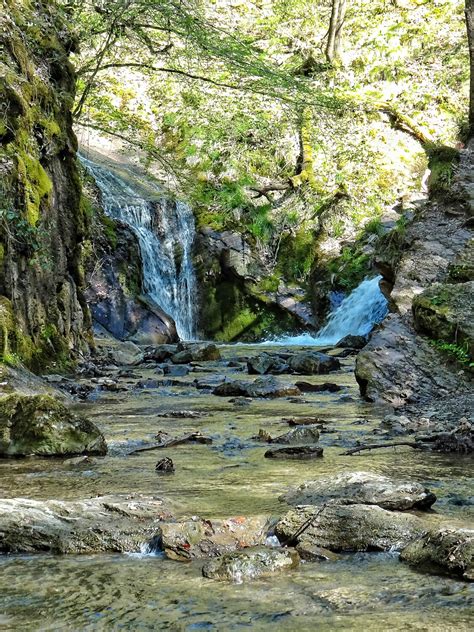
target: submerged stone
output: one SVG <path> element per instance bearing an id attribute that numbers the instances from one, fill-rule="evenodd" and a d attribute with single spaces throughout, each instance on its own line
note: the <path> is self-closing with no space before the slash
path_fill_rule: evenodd
<path id="1" fill-rule="evenodd" d="M 272 548 L 260 546 L 230 553 L 210 561 L 204 565 L 202 572 L 204 577 L 221 580 L 228 580 L 237 583 L 271 575 L 275 573 L 294 568 L 299 565 L 299 557 L 296 551 L 289 549 Z"/>
<path id="2" fill-rule="evenodd" d="M 474 529 L 459 528 L 447 526 L 432 530 L 418 539 L 410 543 L 400 554 L 400 560 L 425 571 L 446 574 L 469 581 L 474 581 Z"/>
<path id="3" fill-rule="evenodd" d="M 317 446 L 307 445 L 305 446 L 296 446 L 283 448 L 271 449 L 265 452 L 264 457 L 274 459 L 304 460 L 309 460 L 321 457 L 323 456 L 323 448 Z"/>
<path id="4" fill-rule="evenodd" d="M 329 500 L 333 500 L 342 504 L 362 504 L 377 505 L 388 510 L 428 509 L 436 500 L 436 496 L 422 485 L 416 482 L 398 481 L 376 474 L 360 471 L 362 472 L 345 472 L 322 478 L 315 481 L 309 481 L 291 490 L 280 498 L 292 505 L 318 505 Z"/>
<path id="5" fill-rule="evenodd" d="M 76 415 L 72 412 L 60 401 L 49 395 L 33 395 L 13 394 L 0 399 L 0 456 L 25 456 L 29 455 L 50 456 L 71 456 L 81 454 L 105 455 L 107 451 L 106 443 L 103 435 L 94 423 L 85 418 Z"/>

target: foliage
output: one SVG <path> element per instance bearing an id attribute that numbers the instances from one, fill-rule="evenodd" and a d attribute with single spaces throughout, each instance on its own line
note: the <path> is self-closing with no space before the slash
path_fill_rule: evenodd
<path id="1" fill-rule="evenodd" d="M 431 340 L 430 343 L 433 347 L 445 353 L 453 359 L 460 363 L 460 364 L 465 365 L 471 368 L 474 367 L 474 363 L 470 359 L 468 344 L 460 345 L 453 343 L 449 343 L 442 340 Z"/>

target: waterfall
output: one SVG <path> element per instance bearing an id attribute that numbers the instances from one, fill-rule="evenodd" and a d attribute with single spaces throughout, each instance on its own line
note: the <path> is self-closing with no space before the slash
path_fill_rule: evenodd
<path id="1" fill-rule="evenodd" d="M 196 340 L 195 322 L 196 296 L 196 283 L 191 254 L 195 231 L 193 212 L 187 204 L 164 197 L 158 188 L 147 182 L 147 188 L 153 188 L 154 201 L 144 198 L 138 185 L 126 181 L 106 168 L 80 156 L 80 160 L 94 178 L 102 194 L 103 209 L 107 215 L 128 225 L 137 237 L 142 258 L 144 291 L 155 303 L 175 321 L 178 335 L 181 340 Z"/>
<path id="2" fill-rule="evenodd" d="M 365 336 L 371 331 L 374 325 L 380 323 L 388 313 L 387 301 L 381 292 L 379 286 L 379 281 L 383 277 L 379 276 L 371 279 L 366 279 L 344 299 L 336 309 L 330 314 L 327 324 L 314 336 L 307 334 L 292 337 L 288 336 L 275 341 L 276 344 L 289 345 L 312 345 L 323 346 L 336 344 L 340 340 L 349 334 Z"/>

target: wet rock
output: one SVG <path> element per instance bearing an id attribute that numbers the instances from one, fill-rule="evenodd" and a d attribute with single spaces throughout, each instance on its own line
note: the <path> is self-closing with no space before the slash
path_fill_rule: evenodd
<path id="1" fill-rule="evenodd" d="M 267 517 L 257 516 L 247 518 L 240 516 L 222 520 L 205 520 L 197 517 L 179 522 L 172 522 L 161 524 L 161 548 L 169 558 L 181 561 L 198 558 L 209 557 L 214 557 L 240 549 L 264 543 L 269 527 L 269 521 Z"/>
<path id="2" fill-rule="evenodd" d="M 362 504 L 377 505 L 385 509 L 391 510 L 428 509 L 436 500 L 436 496 L 419 483 L 398 481 L 376 474 L 362 471 L 358 472 L 345 472 L 305 483 L 300 486 L 289 491 L 280 498 L 292 505 L 318 505 L 331 500 L 344 504 Z"/>
<path id="3" fill-rule="evenodd" d="M 136 384 L 136 388 L 141 389 L 155 389 L 159 388 L 162 384 L 162 381 L 156 379 L 150 378 L 147 379 L 138 381 Z"/>
<path id="4" fill-rule="evenodd" d="M 300 393 L 297 387 L 278 382 L 273 376 L 257 378 L 254 382 L 238 381 L 230 381 L 222 383 L 214 389 L 213 394 L 219 396 L 235 396 L 252 397 L 275 398 L 296 395 Z"/>
<path id="5" fill-rule="evenodd" d="M 264 457 L 274 459 L 303 460 L 309 460 L 321 457 L 323 456 L 323 448 L 316 446 L 294 446 L 292 447 L 272 449 L 265 452 Z"/>
<path id="6" fill-rule="evenodd" d="M 157 417 L 166 418 L 200 418 L 208 414 L 202 412 L 190 410 L 174 410 L 158 414 Z"/>
<path id="7" fill-rule="evenodd" d="M 210 376 L 206 378 L 195 379 L 193 383 L 195 387 L 199 390 L 211 390 L 223 383 L 224 378 L 220 375 L 213 375 L 215 376 Z"/>
<path id="8" fill-rule="evenodd" d="M 271 575 L 284 570 L 295 568 L 299 563 L 299 557 L 295 550 L 272 548 L 260 546 L 245 549 L 224 555 L 205 564 L 202 570 L 203 576 L 211 579 L 226 580 L 237 583 Z"/>
<path id="9" fill-rule="evenodd" d="M 179 343 L 177 347 L 177 353 L 171 357 L 171 361 L 176 364 L 187 363 L 194 361 L 196 362 L 209 361 L 216 361 L 221 359 L 221 355 L 217 346 L 212 343 Z"/>
<path id="10" fill-rule="evenodd" d="M 340 363 L 337 358 L 316 352 L 302 352 L 291 357 L 289 361 L 289 365 L 292 372 L 304 375 L 325 374 L 340 369 Z"/>
<path id="11" fill-rule="evenodd" d="M 164 365 L 163 370 L 164 375 L 168 375 L 178 377 L 182 377 L 188 375 L 190 371 L 189 367 L 185 365 L 180 364 L 178 365 Z"/>
<path id="12" fill-rule="evenodd" d="M 313 384 L 306 382 L 296 382 L 296 386 L 298 387 L 300 391 L 304 393 L 309 392 L 338 392 L 344 389 L 343 387 L 335 383 L 325 382 L 321 384 Z"/>
<path id="13" fill-rule="evenodd" d="M 272 438 L 272 443 L 286 444 L 291 445 L 300 445 L 317 443 L 320 435 L 318 428 L 315 426 L 297 426 L 288 432 L 273 439 Z"/>
<path id="14" fill-rule="evenodd" d="M 282 543 L 295 544 L 303 543 L 329 549 L 336 552 L 376 551 L 399 550 L 416 538 L 422 535 L 425 530 L 425 524 L 416 516 L 400 512 L 391 512 L 374 505 L 347 505 L 329 504 L 318 506 L 302 506 L 288 512 L 276 525 L 275 532 Z M 299 536 L 294 537 L 304 526 L 308 526 Z"/>
<path id="15" fill-rule="evenodd" d="M 258 374 L 262 375 L 270 371 L 274 363 L 274 357 L 266 353 L 262 353 L 249 359 L 247 363 L 247 369 L 249 374 Z"/>
<path id="16" fill-rule="evenodd" d="M 115 363 L 120 366 L 127 365 L 137 365 L 144 361 L 144 353 L 137 345 L 130 341 L 120 343 L 109 351 L 110 356 Z"/>
<path id="17" fill-rule="evenodd" d="M 154 539 L 160 532 L 160 520 L 168 520 L 172 517 L 161 499 L 139 495 L 127 496 L 107 496 L 71 502 L 53 500 L 39 501 L 20 498 L 0 500 L 0 552 L 9 553 L 22 553 L 45 552 L 60 554 L 88 554 L 100 552 L 120 552 L 139 551 L 141 545 Z"/>
<path id="18" fill-rule="evenodd" d="M 170 473 L 174 473 L 175 469 L 174 464 L 171 458 L 165 457 L 157 462 L 155 466 L 155 470 L 156 472 L 161 474 Z"/>
<path id="19" fill-rule="evenodd" d="M 311 416 L 312 417 L 301 417 L 283 418 L 282 421 L 286 423 L 290 426 L 300 426 L 305 425 L 322 424 L 326 424 L 328 421 L 319 417 L 315 417 Z"/>
<path id="20" fill-rule="evenodd" d="M 401 560 L 421 570 L 442 573 L 461 578 L 468 581 L 474 581 L 474 529 L 452 527 L 446 526 L 430 531 L 404 548 L 399 556 Z"/>
<path id="21" fill-rule="evenodd" d="M 307 541 L 303 541 L 296 546 L 296 550 L 302 560 L 309 561 L 336 561 L 340 559 L 339 555 L 329 550 L 315 545 Z"/>
<path id="22" fill-rule="evenodd" d="M 107 446 L 103 435 L 94 423 L 73 413 L 62 403 L 50 395 L 26 395 L 14 394 L 0 398 L 0 456 L 24 456 L 28 455 L 51 456 L 71 456 L 79 454 L 93 454 L 102 455 L 107 452 Z"/>
<path id="23" fill-rule="evenodd" d="M 159 363 L 163 362 L 170 358 L 177 352 L 177 346 L 168 344 L 161 345 L 150 347 L 146 347 L 145 352 L 145 360 L 151 360 L 155 361 Z"/>
<path id="24" fill-rule="evenodd" d="M 237 398 L 230 399 L 228 403 L 232 403 L 236 406 L 247 406 L 251 404 L 253 400 L 251 399 L 253 398 L 239 397 L 235 397 Z"/>
<path id="25" fill-rule="evenodd" d="M 344 348 L 359 349 L 363 348 L 367 343 L 367 337 L 363 336 L 355 335 L 348 335 L 343 338 L 337 343 L 336 347 Z"/>

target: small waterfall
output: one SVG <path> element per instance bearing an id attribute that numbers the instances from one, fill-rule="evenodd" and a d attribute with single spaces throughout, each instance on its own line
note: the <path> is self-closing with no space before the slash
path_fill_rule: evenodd
<path id="1" fill-rule="evenodd" d="M 366 279 L 344 299 L 336 309 L 330 314 L 327 324 L 314 336 L 307 334 L 292 337 L 288 336 L 278 340 L 275 344 L 290 345 L 312 345 L 323 346 L 335 344 L 344 337 L 350 334 L 366 336 L 374 326 L 382 321 L 388 312 L 387 301 L 379 289 L 379 281 L 383 277 L 379 276 L 371 279 Z"/>
<path id="2" fill-rule="evenodd" d="M 80 160 L 93 176 L 102 194 L 103 206 L 107 215 L 128 225 L 138 238 L 143 265 L 144 291 L 158 306 L 174 319 L 180 340 L 196 340 L 195 322 L 196 294 L 196 282 L 191 255 L 191 251 L 195 233 L 194 219 L 192 211 L 185 203 L 161 197 L 159 189 L 153 186 L 156 202 L 143 198 L 138 189 L 107 169 L 81 156 Z"/>

